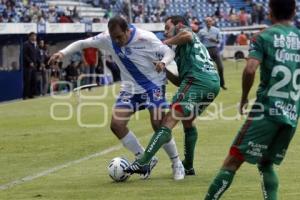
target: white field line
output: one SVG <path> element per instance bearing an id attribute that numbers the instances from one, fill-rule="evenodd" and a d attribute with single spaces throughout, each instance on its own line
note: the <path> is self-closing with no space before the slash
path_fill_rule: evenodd
<path id="1" fill-rule="evenodd" d="M 0 185 L 0 191 L 5 190 L 24 183 L 29 182 L 38 178 L 49 175 L 50 174 L 58 171 L 62 169 L 67 168 L 85 161 L 89 160 L 93 158 L 99 157 L 114 151 L 120 150 L 123 146 L 120 144 L 121 145 L 116 145 L 114 146 L 99 152 L 80 158 L 80 159 L 68 162 L 62 165 L 59 165 L 52 168 L 50 168 L 44 171 L 40 172 L 36 174 L 27 176 L 13 181 L 2 185 Z M 225 109 L 220 110 L 216 113 L 213 114 L 216 115 L 227 110 L 238 107 L 235 104 L 230 106 L 223 108 Z M 148 136 L 143 136 L 145 137 L 139 138 L 140 139 L 141 139 Z M 175 127 L 178 128 L 179 128 L 179 126 Z"/>
<path id="2" fill-rule="evenodd" d="M 23 183 L 32 181 L 33 180 L 41 177 L 46 176 L 50 174 L 65 168 L 67 168 L 76 164 L 78 164 L 84 161 L 86 161 L 96 157 L 102 156 L 111 152 L 119 150 L 123 147 L 122 146 L 120 143 L 120 145 L 116 145 L 100 152 L 95 153 L 79 159 L 77 160 L 71 161 L 62 165 L 59 165 L 41 172 L 34 175 L 27 176 L 8 183 L 3 185 L 0 185 L 0 191 L 3 190 L 5 190 L 15 186 Z"/>

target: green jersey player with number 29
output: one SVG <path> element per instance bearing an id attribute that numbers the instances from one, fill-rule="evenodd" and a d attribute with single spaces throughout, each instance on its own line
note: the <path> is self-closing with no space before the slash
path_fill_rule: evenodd
<path id="1" fill-rule="evenodd" d="M 260 64 L 260 84 L 258 89 L 256 102 L 248 116 L 247 120 L 240 130 L 233 143 L 221 169 L 210 186 L 205 198 L 205 200 L 218 200 L 230 185 L 236 172 L 244 161 L 253 164 L 257 164 L 258 169 L 262 178 L 262 182 L 263 196 L 265 200 L 276 200 L 279 182 L 276 174 L 273 168 L 273 164 L 279 165 L 282 161 L 292 138 L 295 133 L 300 112 L 299 108 L 300 88 L 300 31 L 290 24 L 295 14 L 296 4 L 295 0 L 269 0 L 270 15 L 273 25 L 253 38 L 250 47 L 249 58 L 243 74 L 243 81 L 242 85 L 243 89 L 240 108 L 240 112 L 243 113 L 243 107 L 248 103 L 248 94 L 252 86 L 257 68 Z"/>

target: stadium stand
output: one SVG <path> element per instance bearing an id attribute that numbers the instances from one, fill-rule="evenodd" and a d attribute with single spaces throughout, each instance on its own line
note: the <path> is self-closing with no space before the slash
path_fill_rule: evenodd
<path id="1" fill-rule="evenodd" d="M 268 23 L 265 18 L 268 12 L 268 0 L 260 0 L 256 1 L 248 0 L 171 0 L 132 0 L 130 1 L 118 0 L 111 1 L 105 0 L 20 0 L 0 0 L 0 23 L 13 23 L 24 22 L 43 23 L 47 22 L 52 23 L 58 23 L 75 22 L 88 23 L 107 22 L 110 17 L 115 14 L 120 14 L 126 17 L 135 23 L 153 23 L 162 22 L 165 16 L 173 14 L 184 15 L 189 19 L 196 17 L 201 21 L 208 16 L 213 16 L 216 22 L 216 26 L 221 27 L 234 27 L 243 25 L 262 24 Z M 298 8 L 297 16 L 294 21 L 299 25 L 300 12 Z M 130 7 L 132 12 L 128 12 Z"/>

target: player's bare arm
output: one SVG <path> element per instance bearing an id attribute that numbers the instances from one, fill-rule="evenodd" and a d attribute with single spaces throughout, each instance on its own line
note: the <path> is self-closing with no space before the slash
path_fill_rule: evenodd
<path id="1" fill-rule="evenodd" d="M 192 32 L 184 30 L 182 31 L 181 31 L 173 37 L 170 38 L 164 41 L 165 44 L 168 45 L 182 45 L 192 41 L 193 37 Z"/>
<path id="2" fill-rule="evenodd" d="M 248 95 L 250 90 L 253 85 L 255 77 L 255 74 L 257 69 L 260 64 L 260 61 L 256 60 L 258 59 L 249 58 L 247 62 L 246 66 L 243 72 L 242 81 L 242 95 L 240 103 L 240 107 L 239 110 L 240 114 L 244 114 L 243 109 L 246 105 L 248 102 Z"/>
<path id="3" fill-rule="evenodd" d="M 56 61 L 62 60 L 63 57 L 67 55 L 70 55 L 78 51 L 81 51 L 86 48 L 99 48 L 104 49 L 104 48 L 101 44 L 101 43 L 100 39 L 96 40 L 92 38 L 87 38 L 89 39 L 81 40 L 77 41 L 72 43 L 65 48 L 56 53 L 51 56 L 48 63 L 52 63 Z"/>

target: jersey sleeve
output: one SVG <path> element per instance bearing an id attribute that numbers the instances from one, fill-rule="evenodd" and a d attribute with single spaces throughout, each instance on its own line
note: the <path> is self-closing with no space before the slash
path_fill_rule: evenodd
<path id="1" fill-rule="evenodd" d="M 108 50 L 108 37 L 107 33 L 102 33 L 98 35 L 84 40 L 79 40 L 75 42 L 72 43 L 65 48 L 59 51 L 65 55 L 70 55 L 76 52 L 81 51 L 86 48 L 94 48 L 102 50 Z"/>
<path id="2" fill-rule="evenodd" d="M 149 36 L 148 40 L 149 42 L 149 47 L 153 50 L 153 54 L 156 60 L 160 60 L 162 62 L 166 64 L 164 65 L 169 65 L 173 60 L 175 56 L 175 54 L 173 50 L 168 47 L 168 46 L 164 44 L 152 33 L 150 33 Z"/>
<path id="3" fill-rule="evenodd" d="M 263 44 L 263 37 L 262 39 L 261 35 L 256 35 L 258 36 L 253 37 L 250 43 L 249 53 L 248 57 L 251 58 L 258 59 L 256 60 L 262 61 L 263 57 L 263 51 L 264 53 Z"/>

